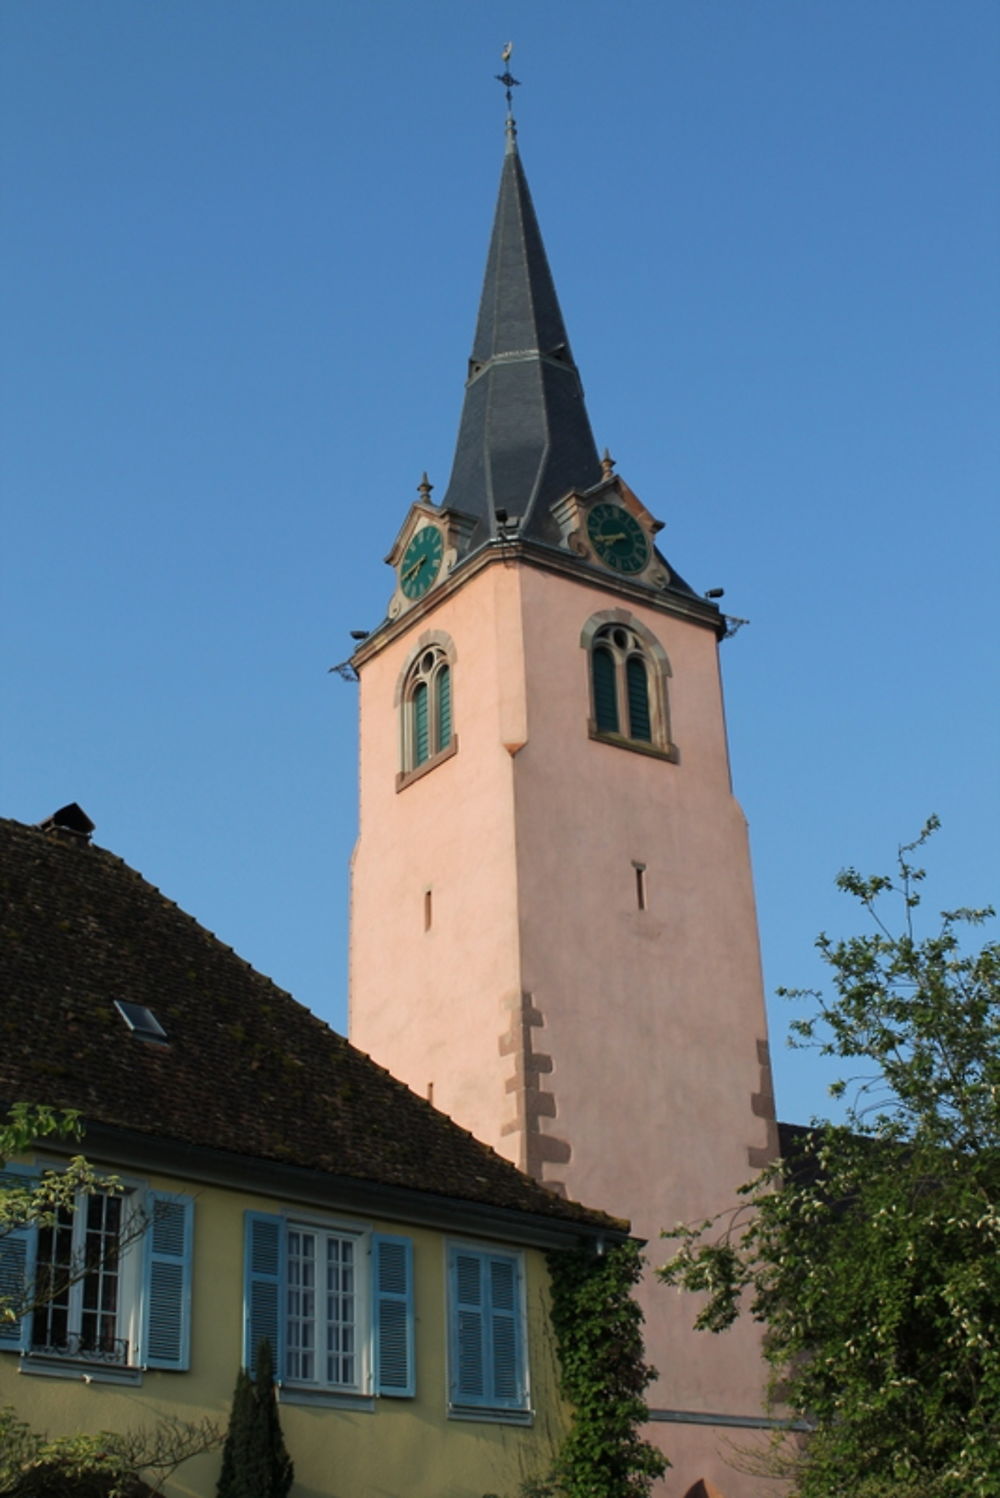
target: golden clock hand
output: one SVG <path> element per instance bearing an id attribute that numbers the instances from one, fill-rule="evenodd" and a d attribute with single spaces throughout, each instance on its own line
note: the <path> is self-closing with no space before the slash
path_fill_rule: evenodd
<path id="1" fill-rule="evenodd" d="M 422 556 L 403 574 L 403 581 L 409 580 L 415 573 L 419 571 L 426 561 L 426 557 Z"/>
<path id="2" fill-rule="evenodd" d="M 625 533 L 614 533 L 616 534 L 600 533 L 600 540 L 604 543 L 609 544 L 613 544 L 618 541 L 626 539 Z"/>

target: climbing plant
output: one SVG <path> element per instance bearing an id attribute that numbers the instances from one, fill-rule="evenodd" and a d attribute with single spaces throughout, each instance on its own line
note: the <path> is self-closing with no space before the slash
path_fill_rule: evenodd
<path id="1" fill-rule="evenodd" d="M 572 1425 L 553 1469 L 550 1490 L 574 1498 L 646 1498 L 654 1479 L 663 1474 L 668 1464 L 661 1452 L 642 1437 L 639 1428 L 649 1418 L 643 1392 L 656 1373 L 643 1359 L 642 1313 L 631 1292 L 641 1276 L 642 1262 L 638 1244 L 628 1240 L 599 1255 L 587 1250 L 548 1256 L 552 1290 L 552 1319 L 561 1368 L 560 1389 L 573 1408 Z"/>

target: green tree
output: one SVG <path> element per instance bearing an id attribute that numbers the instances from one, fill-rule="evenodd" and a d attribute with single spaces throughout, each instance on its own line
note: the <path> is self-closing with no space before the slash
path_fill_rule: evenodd
<path id="1" fill-rule="evenodd" d="M 286 1498 L 293 1481 L 294 1469 L 285 1446 L 280 1425 L 273 1375 L 273 1360 L 270 1344 L 265 1340 L 259 1346 L 256 1359 L 256 1381 L 252 1380 L 247 1370 L 241 1368 L 237 1376 L 229 1425 L 224 1447 L 221 1472 L 217 1487 L 217 1498 Z"/>
<path id="2" fill-rule="evenodd" d="M 50 1438 L 31 1429 L 10 1407 L 0 1407 L 0 1494 L 5 1498 L 139 1498 L 152 1492 L 146 1481 L 163 1482 L 182 1462 L 219 1444 L 222 1432 L 208 1419 L 193 1423 L 162 1417 L 152 1429 Z M 39 1307 L 46 1295 L 58 1293 L 65 1285 L 49 1278 L 44 1289 L 19 1283 L 16 1258 L 6 1261 L 4 1239 L 17 1230 L 52 1226 L 60 1212 L 75 1211 L 80 1193 L 119 1191 L 117 1179 L 99 1174 L 82 1155 L 76 1154 L 59 1170 L 46 1170 L 25 1184 L 9 1171 L 0 1191 L 0 1321 L 11 1322 Z M 10 1109 L 6 1122 L 0 1124 L 0 1172 L 11 1158 L 22 1155 L 41 1139 L 64 1144 L 81 1140 L 83 1130 L 78 1113 L 20 1103 Z M 127 1236 L 138 1236 L 146 1224 L 135 1218 L 126 1229 Z M 80 1265 L 79 1274 L 93 1267 Z"/>
<path id="3" fill-rule="evenodd" d="M 93 1435 L 75 1435 L 51 1439 L 30 1429 L 10 1408 L 0 1408 L 0 1494 L 5 1498 L 157 1498 L 151 1483 L 160 1487 L 181 1463 L 220 1444 L 221 1430 L 209 1419 L 191 1423 L 163 1417 L 150 1429 L 137 1429 L 125 1434 L 104 1431 Z"/>
<path id="4" fill-rule="evenodd" d="M 0 1322 L 16 1320 L 35 1307 L 34 1287 L 16 1285 L 13 1272 L 3 1273 L 5 1264 L 4 1241 L 13 1231 L 27 1227 L 47 1227 L 53 1224 L 60 1209 L 73 1211 L 80 1193 L 118 1190 L 115 1178 L 100 1177 L 82 1155 L 76 1154 L 59 1170 L 47 1170 L 29 1184 L 22 1184 L 10 1173 L 0 1189 Z M 0 1124 L 0 1172 L 11 1158 L 23 1154 L 41 1139 L 62 1142 L 79 1141 L 83 1133 L 79 1115 L 71 1110 L 59 1111 L 47 1107 L 18 1103 L 9 1110 L 6 1122 Z"/>
<path id="5" fill-rule="evenodd" d="M 911 858 L 938 824 L 933 818 L 914 843 L 899 849 L 896 875 L 863 877 L 851 868 L 839 875 L 838 886 L 859 901 L 872 921 L 868 933 L 839 942 L 822 935 L 816 943 L 833 976 L 833 998 L 812 994 L 816 1012 L 793 1026 L 795 1041 L 864 1068 L 832 1089 L 852 1099 L 844 1125 L 813 1124 L 784 1163 L 772 1166 L 745 1188 L 743 1206 L 734 1213 L 666 1234 L 679 1245 L 660 1277 L 705 1297 L 695 1325 L 720 1332 L 745 1310 L 766 1325 L 773 1397 L 813 1428 L 805 1441 L 779 1440 L 775 1458 L 802 1498 L 963 1498 L 1000 1494 L 1000 948 L 995 942 L 968 952 L 962 937 L 994 914 L 990 908 L 946 911 L 933 933 L 919 937 L 914 926 L 924 872 Z"/>

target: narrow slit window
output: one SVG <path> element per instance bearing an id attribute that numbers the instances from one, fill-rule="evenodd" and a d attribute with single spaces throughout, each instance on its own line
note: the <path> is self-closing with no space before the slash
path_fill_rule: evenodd
<path id="1" fill-rule="evenodd" d="M 424 930 L 427 931 L 431 930 L 433 919 L 433 900 L 432 891 L 429 889 L 424 892 L 423 909 L 423 916 Z"/>
<path id="2" fill-rule="evenodd" d="M 647 910 L 646 865 L 635 863 L 634 867 L 637 908 L 641 911 Z"/>

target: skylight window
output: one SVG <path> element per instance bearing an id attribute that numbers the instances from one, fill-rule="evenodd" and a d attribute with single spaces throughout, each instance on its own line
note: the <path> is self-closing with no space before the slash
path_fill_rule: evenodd
<path id="1" fill-rule="evenodd" d="M 166 1043 L 167 1035 L 150 1009 L 144 1006 L 115 999 L 115 1007 L 132 1033 L 142 1040 Z"/>

